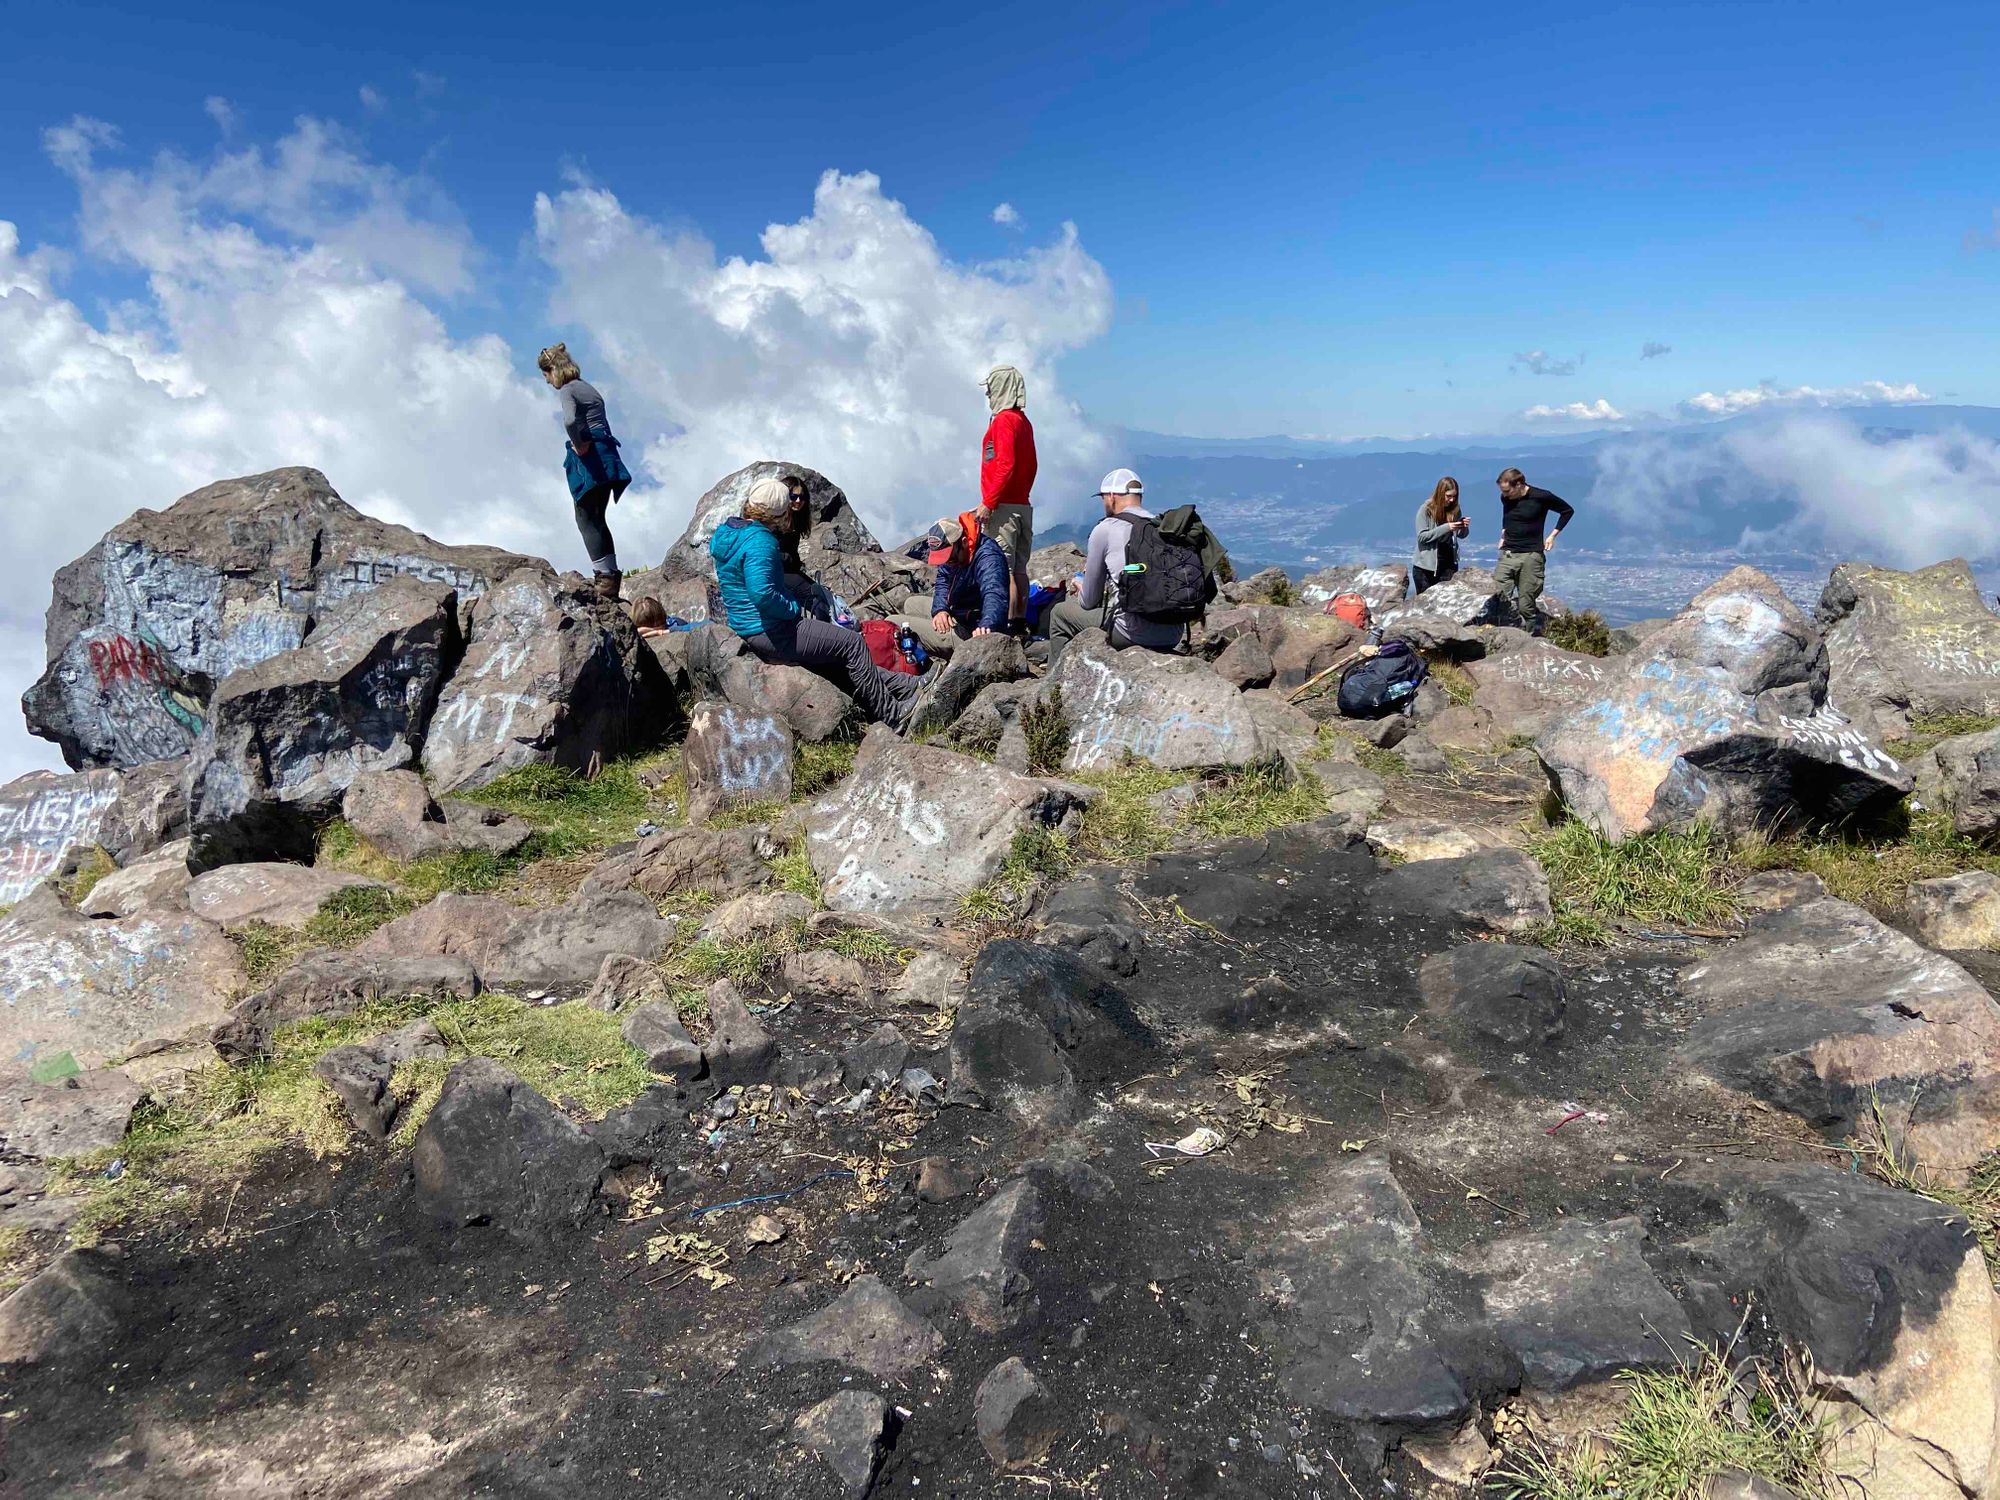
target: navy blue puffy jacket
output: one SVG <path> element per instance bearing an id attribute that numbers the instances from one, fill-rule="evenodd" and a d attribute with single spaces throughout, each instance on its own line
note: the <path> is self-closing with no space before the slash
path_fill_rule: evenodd
<path id="1" fill-rule="evenodd" d="M 945 564 L 938 567 L 933 596 L 933 613 L 947 612 L 956 620 L 991 630 L 1000 630 L 1007 622 L 1010 571 L 1006 554 L 993 537 L 982 535 L 969 565 Z"/>

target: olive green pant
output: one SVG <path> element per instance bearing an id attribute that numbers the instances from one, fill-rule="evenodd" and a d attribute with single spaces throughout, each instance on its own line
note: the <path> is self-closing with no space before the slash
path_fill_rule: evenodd
<path id="1" fill-rule="evenodd" d="M 1494 576 L 1497 591 L 1514 606 L 1524 627 L 1533 628 L 1540 620 L 1540 599 L 1545 585 L 1546 563 L 1545 554 L 1540 551 L 1502 551 Z"/>

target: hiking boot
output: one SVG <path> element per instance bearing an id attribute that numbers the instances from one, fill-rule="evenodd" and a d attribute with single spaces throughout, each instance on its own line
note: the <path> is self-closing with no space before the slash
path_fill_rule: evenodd
<path id="1" fill-rule="evenodd" d="M 594 573 L 593 581 L 596 595 L 600 600 L 613 603 L 619 602 L 621 595 L 622 573 L 614 571 Z"/>

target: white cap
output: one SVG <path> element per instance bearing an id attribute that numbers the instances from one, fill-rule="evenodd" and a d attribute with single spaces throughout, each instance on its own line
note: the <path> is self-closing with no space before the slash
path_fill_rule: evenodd
<path id="1" fill-rule="evenodd" d="M 1143 480 L 1130 468 L 1117 468 L 1105 475 L 1099 487 L 1099 494 L 1142 494 L 1144 490 Z"/>

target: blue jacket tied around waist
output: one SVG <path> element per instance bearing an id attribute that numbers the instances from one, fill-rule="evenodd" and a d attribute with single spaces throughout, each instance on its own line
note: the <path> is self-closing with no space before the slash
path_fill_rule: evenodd
<path id="1" fill-rule="evenodd" d="M 1007 623 L 1010 570 L 1005 552 L 992 537 L 982 535 L 969 564 L 946 563 L 938 567 L 933 594 L 932 611 L 949 613 L 954 620 L 997 631 Z"/>
<path id="2" fill-rule="evenodd" d="M 722 523 L 711 537 L 710 550 L 716 569 L 720 594 L 730 629 L 743 638 L 781 630 L 799 620 L 803 611 L 785 585 L 782 555 L 777 536 L 766 526 L 735 516 Z"/>
<path id="3" fill-rule="evenodd" d="M 596 490 L 609 488 L 615 502 L 632 482 L 632 477 L 621 456 L 618 442 L 606 428 L 593 426 L 591 430 L 591 448 L 589 453 L 580 455 L 566 442 L 564 449 L 564 469 L 573 502 L 579 503 Z"/>

